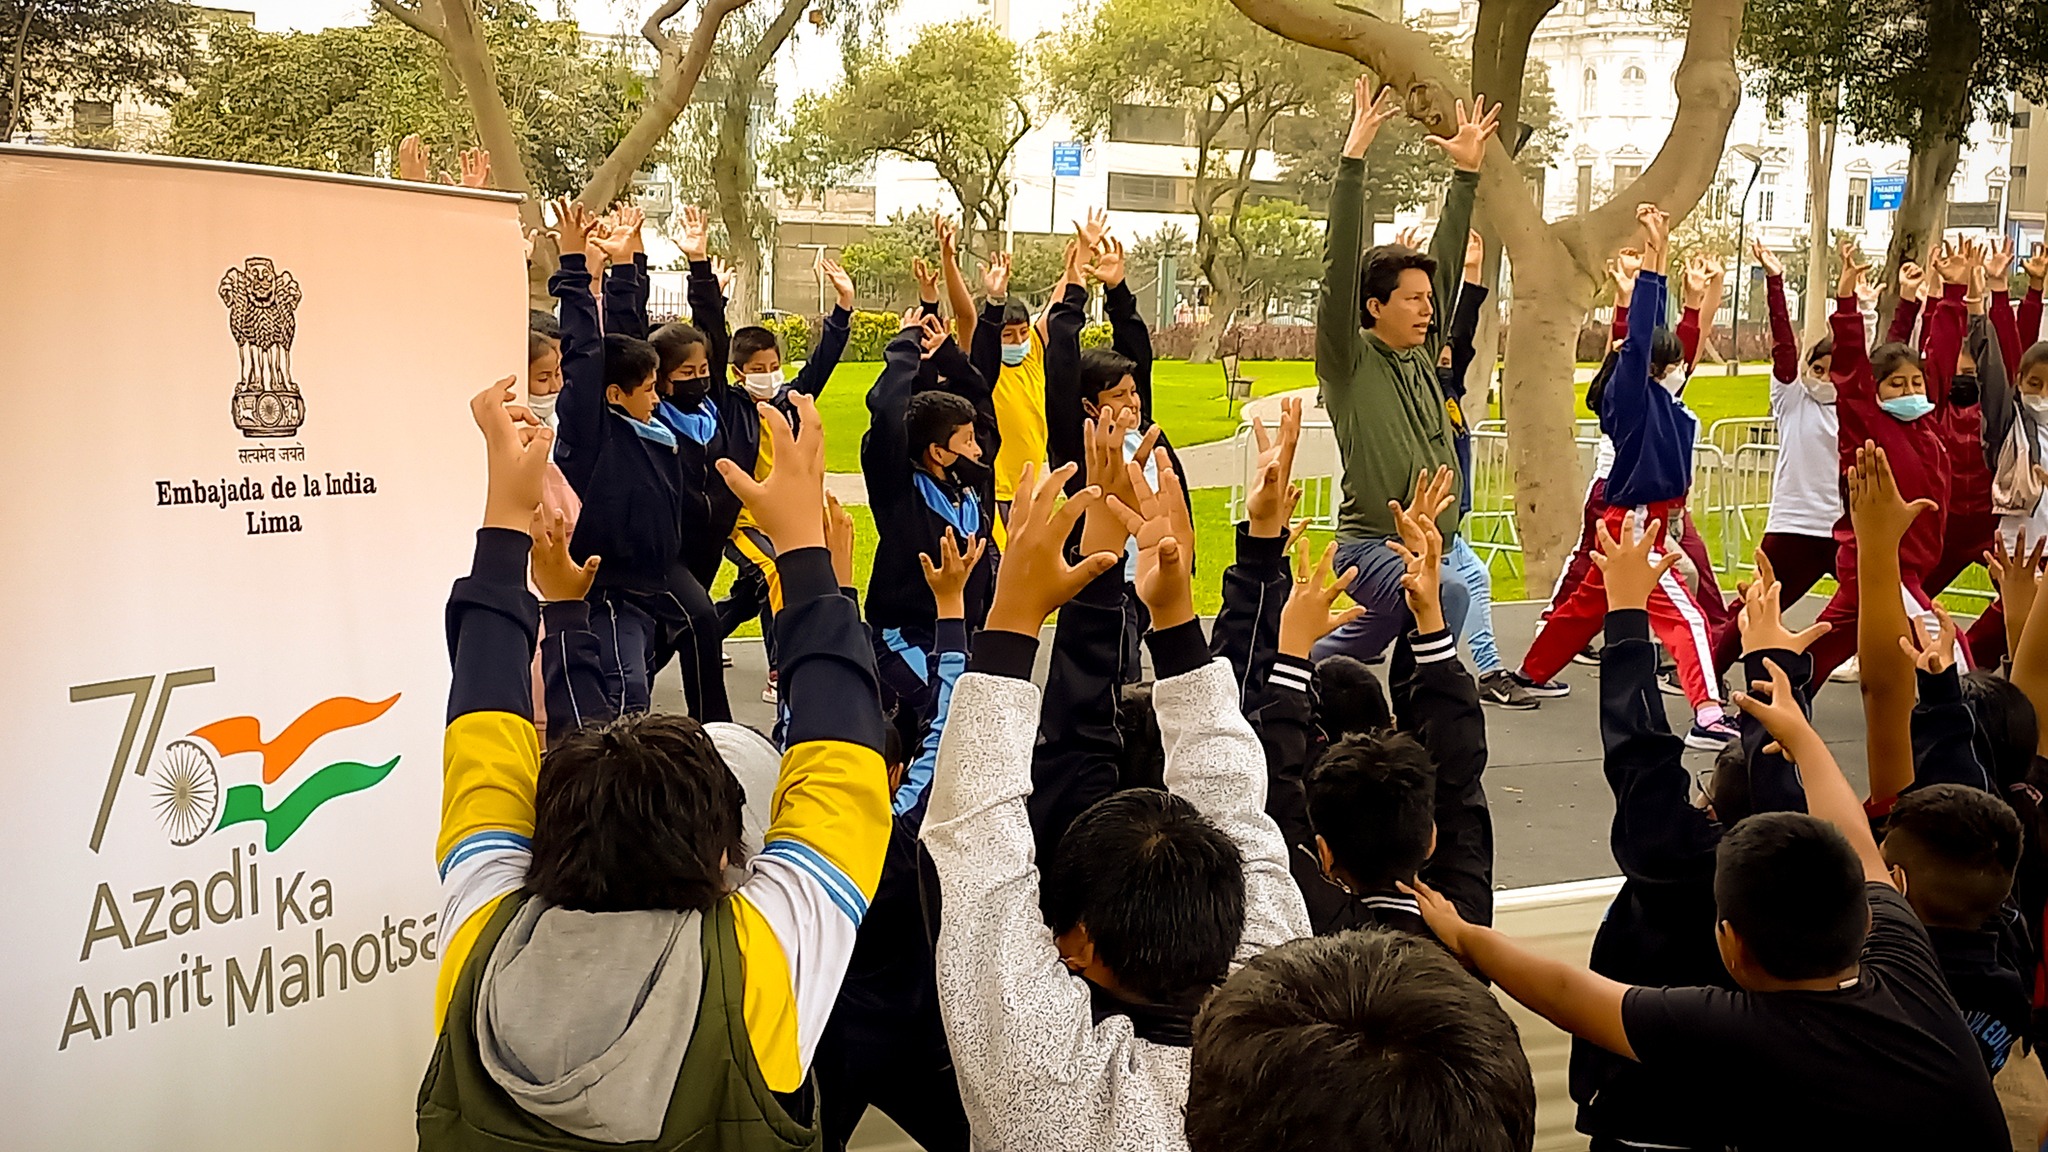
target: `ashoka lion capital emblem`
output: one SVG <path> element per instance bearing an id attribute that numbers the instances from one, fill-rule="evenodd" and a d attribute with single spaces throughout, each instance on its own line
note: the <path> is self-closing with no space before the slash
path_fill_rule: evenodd
<path id="1" fill-rule="evenodd" d="M 268 257 L 248 257 L 240 267 L 230 267 L 219 284 L 219 293 L 229 313 L 229 329 L 239 348 L 241 373 L 232 401 L 233 422 L 248 437 L 289 437 L 297 433 L 305 417 L 304 400 L 291 376 L 290 355 L 296 327 L 295 311 L 302 299 L 302 289 L 290 273 L 278 270 Z"/>

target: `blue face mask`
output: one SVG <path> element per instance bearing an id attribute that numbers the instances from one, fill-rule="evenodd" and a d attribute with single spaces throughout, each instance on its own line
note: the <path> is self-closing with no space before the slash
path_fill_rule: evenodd
<path id="1" fill-rule="evenodd" d="M 1029 354 L 1030 348 L 1029 343 L 1017 344 L 1003 343 L 1001 347 L 1001 359 L 1004 366 L 1015 367 L 1021 364 Z"/>
<path id="2" fill-rule="evenodd" d="M 1924 395 L 1911 393 L 1891 399 L 1881 401 L 1880 406 L 1886 413 L 1902 421 L 1910 423 L 1934 411 L 1934 406 Z"/>

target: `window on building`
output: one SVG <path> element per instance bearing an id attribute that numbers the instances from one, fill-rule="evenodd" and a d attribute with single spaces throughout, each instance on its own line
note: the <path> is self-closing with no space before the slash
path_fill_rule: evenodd
<path id="1" fill-rule="evenodd" d="M 2030 129 L 2031 110 L 2018 110 L 2013 113 L 2011 122 L 2014 129 Z"/>
<path id="2" fill-rule="evenodd" d="M 1582 77 L 1581 110 L 1583 114 L 1595 114 L 1598 109 L 1598 77 L 1595 68 L 1589 67 L 1584 70 Z"/>
<path id="3" fill-rule="evenodd" d="M 1149 106 L 1118 104 L 1111 109 L 1109 136 L 1112 142 L 1181 146 L 1189 142 L 1188 118 L 1184 110 Z"/>
<path id="4" fill-rule="evenodd" d="M 1192 199 L 1191 179 L 1185 177 L 1110 172 L 1108 181 L 1107 208 L 1112 211 L 1186 212 L 1190 210 Z"/>
<path id="5" fill-rule="evenodd" d="M 76 100 L 72 106 L 73 127 L 75 132 L 82 135 L 111 131 L 114 126 L 114 105 L 108 101 Z"/>
<path id="6" fill-rule="evenodd" d="M 1760 186 L 1758 196 L 1758 219 L 1762 222 L 1772 222 L 1775 217 L 1776 191 L 1777 174 L 1772 172 L 1763 172 L 1759 178 Z"/>
<path id="7" fill-rule="evenodd" d="M 1594 179 L 1592 166 L 1581 164 L 1577 170 L 1576 199 L 1576 212 L 1582 214 L 1590 212 L 1592 204 Z"/>
<path id="8" fill-rule="evenodd" d="M 1622 96 L 1624 108 L 1631 112 L 1640 112 L 1644 106 L 1647 78 L 1643 68 L 1630 64 L 1624 71 L 1622 79 Z"/>
<path id="9" fill-rule="evenodd" d="M 1640 177 L 1643 167 L 1639 164 L 1616 164 L 1613 170 L 1613 179 L 1614 191 L 1618 193 Z"/>
<path id="10" fill-rule="evenodd" d="M 1849 179 L 1845 211 L 1845 227 L 1858 230 L 1864 226 L 1869 198 L 1869 182 L 1867 178 L 1853 177 Z"/>
<path id="11" fill-rule="evenodd" d="M 1810 191 L 1804 195 L 1802 213 L 1802 224 L 1811 225 L 1813 216 L 1813 197 Z"/>

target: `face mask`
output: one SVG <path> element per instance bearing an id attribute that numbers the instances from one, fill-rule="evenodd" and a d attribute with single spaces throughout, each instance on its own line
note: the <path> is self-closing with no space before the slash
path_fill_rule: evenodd
<path id="1" fill-rule="evenodd" d="M 1015 367 L 1021 364 L 1026 358 L 1030 350 L 1030 344 L 1010 344 L 1006 343 L 1001 345 L 1001 359 L 1004 366 Z"/>
<path id="2" fill-rule="evenodd" d="M 1979 377 L 1973 373 L 1957 374 L 1951 381 L 1949 396 L 1951 404 L 1963 407 L 1973 406 L 1978 402 L 1979 392 Z"/>
<path id="3" fill-rule="evenodd" d="M 693 410 L 699 406 L 708 392 L 709 376 L 702 376 L 693 378 L 677 378 L 670 381 L 670 399 L 673 404 L 685 411 Z"/>
<path id="4" fill-rule="evenodd" d="M 1891 399 L 1881 401 L 1880 406 L 1886 413 L 1904 422 L 1912 422 L 1934 411 L 1934 405 L 1922 394 L 1907 394 Z"/>
<path id="5" fill-rule="evenodd" d="M 1822 404 L 1835 404 L 1837 399 L 1837 388 L 1831 379 L 1817 379 L 1809 378 L 1806 388 L 1810 396 L 1816 401 Z"/>
<path id="6" fill-rule="evenodd" d="M 743 373 L 744 387 L 751 398 L 764 401 L 773 399 L 783 386 L 785 380 L 780 372 Z"/>
<path id="7" fill-rule="evenodd" d="M 2048 394 L 2040 395 L 2022 396 L 2021 399 L 2027 410 L 2039 416 L 2048 417 Z"/>
<path id="8" fill-rule="evenodd" d="M 963 489 L 980 488 L 992 475 L 992 470 L 989 465 L 960 454 L 951 464 L 945 467 L 946 479 L 954 486 Z"/>
<path id="9" fill-rule="evenodd" d="M 556 403 L 559 393 L 553 393 L 545 395 L 528 397 L 527 406 L 534 416 L 551 427 L 554 423 Z"/>
<path id="10" fill-rule="evenodd" d="M 1688 379 L 1683 365 L 1674 365 L 1659 382 L 1660 386 L 1670 395 L 1676 399 L 1683 391 Z"/>

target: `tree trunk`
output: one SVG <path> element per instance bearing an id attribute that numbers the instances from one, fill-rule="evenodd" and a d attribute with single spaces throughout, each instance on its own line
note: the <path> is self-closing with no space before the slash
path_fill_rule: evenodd
<path id="1" fill-rule="evenodd" d="M 22 16 L 10 62 L 9 100 L 4 132 L 0 132 L 0 142 L 10 141 L 22 119 L 20 110 L 25 88 L 25 57 L 30 28 L 38 5 L 36 0 L 30 0 L 24 6 Z"/>
<path id="2" fill-rule="evenodd" d="M 1679 103 L 1665 144 L 1629 190 L 1588 213 L 1552 224 L 1544 221 L 1502 139 L 1490 146 L 1481 174 L 1481 201 L 1514 261 L 1516 280 L 1502 411 L 1510 425 L 1516 496 L 1529 587 L 1540 588 L 1552 582 L 1579 530 L 1584 489 L 1572 443 L 1572 370 L 1578 332 L 1605 259 L 1635 234 L 1635 202 L 1651 200 L 1680 219 L 1698 203 L 1713 175 L 1741 94 L 1733 58 L 1745 0 L 1692 0 L 1682 61 L 1673 80 Z M 1353 9 L 1310 0 L 1231 0 L 1234 5 L 1260 25 L 1297 42 L 1350 56 L 1407 95 L 1408 110 L 1439 135 L 1454 131 L 1453 100 L 1466 94 L 1424 33 Z M 1525 22 L 1513 25 L 1516 44 L 1475 45 L 1474 60 L 1526 58 Z M 1508 20 L 1493 25 L 1507 41 Z"/>
<path id="3" fill-rule="evenodd" d="M 1813 205 L 1807 256 L 1806 285 L 1802 301 L 1802 347 L 1810 347 L 1828 333 L 1828 314 L 1832 295 L 1830 269 L 1832 249 L 1831 216 L 1831 179 L 1837 133 L 1836 94 L 1831 92 L 1816 94 L 1807 99 L 1807 128 L 1809 192 Z"/>
<path id="4" fill-rule="evenodd" d="M 1903 199 L 1895 215 L 1879 304 L 1879 331 L 1887 327 L 1897 304 L 1896 271 L 1905 260 L 1924 261 L 1939 232 L 1950 185 L 1960 156 L 1961 142 L 1971 114 L 1969 96 L 1971 76 L 1983 35 L 1970 4 L 1938 3 L 1927 6 L 1927 88 L 1921 95 L 1923 139 L 1913 141 Z"/>
<path id="5" fill-rule="evenodd" d="M 751 111 L 754 91 L 752 83 L 736 79 L 728 88 L 718 113 L 716 143 L 710 166 L 719 217 L 727 229 L 726 259 L 736 271 L 728 304 L 730 312 L 750 324 L 759 311 L 763 253 L 756 233 L 754 199 L 757 183 L 750 138 Z"/>
<path id="6" fill-rule="evenodd" d="M 1189 357 L 1191 363 L 1213 363 L 1216 359 L 1242 298 L 1242 289 L 1235 276 L 1222 266 L 1222 261 L 1213 261 L 1215 271 L 1210 271 L 1212 261 L 1204 261 L 1204 269 L 1211 288 L 1209 300 L 1210 315 L 1196 336 Z"/>
<path id="7" fill-rule="evenodd" d="M 1465 415 L 1469 425 L 1487 419 L 1499 353 L 1502 326 L 1502 318 L 1496 295 L 1490 295 L 1480 314 L 1479 323 L 1474 335 L 1475 356 L 1466 373 Z M 1500 279 L 1496 275 L 1491 282 L 1497 285 Z"/>

